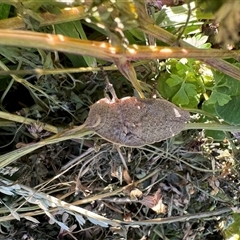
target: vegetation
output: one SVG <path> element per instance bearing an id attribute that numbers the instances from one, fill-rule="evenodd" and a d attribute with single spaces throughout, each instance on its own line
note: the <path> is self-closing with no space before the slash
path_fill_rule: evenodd
<path id="1" fill-rule="evenodd" d="M 207 0 L 178 1 L 170 0 L 136 0 L 114 1 L 103 0 L 71 1 L 43 0 L 0 1 L 0 89 L 1 93 L 0 128 L 1 135 L 0 176 L 0 222 L 1 228 L 0 239 L 209 239 L 239 239 L 239 158 L 240 106 L 239 29 L 240 2 L 236 0 L 223 0 L 214 2 Z M 141 98 L 164 98 L 191 113 L 191 120 L 180 134 L 162 142 L 137 148 L 118 147 L 96 135 L 84 126 L 90 106 L 106 95 L 107 75 L 118 97 L 135 96 Z M 121 163 L 124 158 L 128 168 Z"/>

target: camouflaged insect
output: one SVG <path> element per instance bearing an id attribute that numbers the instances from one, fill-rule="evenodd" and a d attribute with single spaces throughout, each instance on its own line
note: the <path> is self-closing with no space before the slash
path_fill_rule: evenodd
<path id="1" fill-rule="evenodd" d="M 190 114 L 186 111 L 179 108 L 173 104 L 163 99 L 140 99 L 133 97 L 127 97 L 120 99 L 115 99 L 111 100 L 107 98 L 101 99 L 90 107 L 90 111 L 85 123 L 87 129 L 95 131 L 96 134 L 113 143 L 123 146 L 134 147 L 138 147 L 167 139 L 177 134 L 183 130 L 185 126 L 185 122 L 190 119 Z"/>

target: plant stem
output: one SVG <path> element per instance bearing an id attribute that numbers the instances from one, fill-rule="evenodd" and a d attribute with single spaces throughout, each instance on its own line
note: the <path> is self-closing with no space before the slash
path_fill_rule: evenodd
<path id="1" fill-rule="evenodd" d="M 26 144 L 22 144 L 23 147 L 20 148 L 0 156 L 0 169 L 10 164 L 21 157 L 35 150 L 47 145 L 60 142 L 63 141 L 76 138 L 77 139 L 79 139 L 87 135 L 92 133 L 92 131 L 87 130 L 84 125 L 80 125 L 82 126 L 79 126 L 69 130 L 69 129 L 66 130 L 61 133 L 40 141 L 41 142 Z"/>
<path id="2" fill-rule="evenodd" d="M 214 130 L 223 131 L 236 132 L 240 132 L 240 125 L 235 126 L 231 125 L 216 123 L 187 123 L 185 127 L 185 130 L 193 129 L 197 129 Z"/>
<path id="3" fill-rule="evenodd" d="M 39 14 L 40 18 L 44 20 L 40 22 L 40 27 L 67 22 L 83 19 L 87 14 L 83 6 L 77 6 L 79 7 L 74 7 L 66 9 L 61 9 L 61 13 L 59 14 L 52 14 L 48 12 L 43 13 Z M 0 29 L 22 29 L 26 27 L 26 25 L 22 18 L 18 16 L 19 17 L 14 17 L 6 19 L 0 20 Z"/>
<path id="4" fill-rule="evenodd" d="M 0 112 L 0 118 L 10 120 L 8 121 L 12 121 L 25 124 L 30 125 L 34 123 L 35 123 L 39 126 L 40 126 L 45 130 L 54 133 L 59 133 L 59 129 L 56 127 L 52 125 L 37 121 L 37 120 L 32 119 L 21 116 L 14 114 L 9 113 L 1 111 Z"/>
<path id="5" fill-rule="evenodd" d="M 126 60 L 131 61 L 143 59 L 175 58 L 198 58 L 202 59 L 213 58 L 232 58 L 239 55 L 240 51 L 236 50 L 228 51 L 230 50 L 207 49 L 186 48 L 172 47 L 147 46 L 129 45 L 124 49 L 120 46 L 115 47 L 106 42 L 93 41 L 71 38 L 60 35 L 33 32 L 29 31 L 11 30 L 0 30 L 0 45 L 10 46 L 27 47 L 46 49 L 52 51 L 58 51 L 81 55 L 85 55 L 107 60 L 113 62 Z M 93 51 L 89 49 L 95 49 Z"/>

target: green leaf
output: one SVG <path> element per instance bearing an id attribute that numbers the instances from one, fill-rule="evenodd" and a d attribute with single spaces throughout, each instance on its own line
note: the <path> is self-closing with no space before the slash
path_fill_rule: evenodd
<path id="1" fill-rule="evenodd" d="M 0 19 L 4 19 L 8 18 L 9 13 L 11 5 L 2 3 L 0 5 Z"/>
<path id="2" fill-rule="evenodd" d="M 196 86 L 193 84 L 187 83 L 183 83 L 179 90 L 176 93 L 171 100 L 175 103 L 179 105 L 187 105 L 192 107 L 197 105 L 199 98 L 198 100 L 198 95 L 196 90 Z M 190 100 L 191 98 L 191 102 Z"/>
<path id="3" fill-rule="evenodd" d="M 179 90 L 179 86 L 175 86 L 171 87 L 166 83 L 168 82 L 166 82 L 169 77 L 169 74 L 167 73 L 163 73 L 158 79 L 158 83 L 157 87 L 159 92 L 163 98 L 168 99 L 172 98 L 177 92 Z"/>
<path id="4" fill-rule="evenodd" d="M 217 116 L 216 109 L 215 108 L 215 104 L 208 104 L 208 101 L 204 101 L 202 105 L 202 110 L 212 114 L 212 115 Z"/>
<path id="5" fill-rule="evenodd" d="M 177 93 L 176 93 L 172 99 L 173 102 L 179 105 L 188 105 L 189 103 L 189 98 L 185 91 L 184 87 L 181 87 Z"/>
<path id="6" fill-rule="evenodd" d="M 237 125 L 239 125 L 240 123 L 240 113 L 239 109 L 240 103 L 240 96 L 234 96 L 228 103 L 222 106 L 218 104 L 216 104 L 215 109 L 216 107 L 216 111 L 219 117 L 223 119 L 226 122 L 230 124 Z"/>
<path id="7" fill-rule="evenodd" d="M 213 104 L 218 103 L 219 106 L 223 106 L 228 103 L 231 99 L 232 98 L 228 95 L 220 92 L 214 91 L 213 91 L 210 97 L 206 102 L 206 104 Z"/>
<path id="8" fill-rule="evenodd" d="M 75 27 L 81 38 L 81 39 L 86 40 L 87 40 L 87 37 L 83 29 L 82 25 L 80 21 L 74 21 L 73 23 Z M 83 57 L 85 61 L 89 67 L 96 67 L 97 63 L 96 65 L 96 59 L 94 57 L 84 56 Z"/>
<path id="9" fill-rule="evenodd" d="M 184 88 L 188 96 L 190 96 L 195 97 L 197 95 L 196 86 L 193 84 L 189 83 L 185 83 L 184 86 Z"/>
<path id="10" fill-rule="evenodd" d="M 216 141 L 223 141 L 225 139 L 226 135 L 223 131 L 206 130 L 205 130 L 205 136 L 206 136 L 210 137 Z"/>
<path id="11" fill-rule="evenodd" d="M 170 79 L 169 77 L 166 81 L 167 84 L 171 87 L 175 86 L 183 82 L 183 79 L 178 76 L 179 75 L 172 74 Z"/>
<path id="12" fill-rule="evenodd" d="M 55 30 L 57 34 L 62 34 L 62 35 L 71 37 L 75 38 L 79 38 L 80 35 L 82 39 L 86 39 L 86 36 L 82 28 L 82 26 L 80 22 L 74 21 L 76 22 L 69 22 L 55 25 Z M 96 59 L 91 57 L 85 56 L 80 56 L 72 54 L 65 53 L 65 54 L 71 61 L 74 67 L 87 66 L 92 67 L 96 65 Z"/>
<path id="13" fill-rule="evenodd" d="M 201 45 L 201 49 L 207 49 L 211 48 L 212 44 L 210 43 L 205 43 Z"/>
<path id="14" fill-rule="evenodd" d="M 131 28 L 133 29 L 128 29 L 126 32 L 130 33 L 132 36 L 139 40 L 144 41 L 145 41 L 145 36 L 142 31 L 141 31 L 136 28 Z M 134 43 L 133 41 L 132 45 Z"/>
<path id="15" fill-rule="evenodd" d="M 231 77 L 224 75 L 220 83 L 219 84 L 223 83 L 222 84 L 221 87 L 218 87 L 217 91 L 231 96 L 235 96 L 240 95 L 240 81 Z"/>

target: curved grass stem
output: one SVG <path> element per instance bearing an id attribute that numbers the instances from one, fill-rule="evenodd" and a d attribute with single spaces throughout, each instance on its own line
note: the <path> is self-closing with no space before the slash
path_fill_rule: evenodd
<path id="1" fill-rule="evenodd" d="M 59 134 L 57 134 L 49 138 L 39 141 L 41 142 L 27 144 L 23 145 L 24 146 L 20 148 L 0 156 L 0 169 L 10 164 L 21 157 L 25 156 L 27 154 L 44 146 L 51 144 L 57 143 L 59 142 L 76 138 L 78 139 L 82 138 L 87 135 L 88 135 L 94 132 L 85 129 L 85 125 L 81 125 L 81 126 L 68 130 L 66 130 Z"/>
<path id="2" fill-rule="evenodd" d="M 216 123 L 187 123 L 185 127 L 185 130 L 193 129 L 197 129 L 214 130 L 222 131 L 235 132 L 240 132 L 240 127 L 239 125 L 235 126 L 226 124 Z"/>

